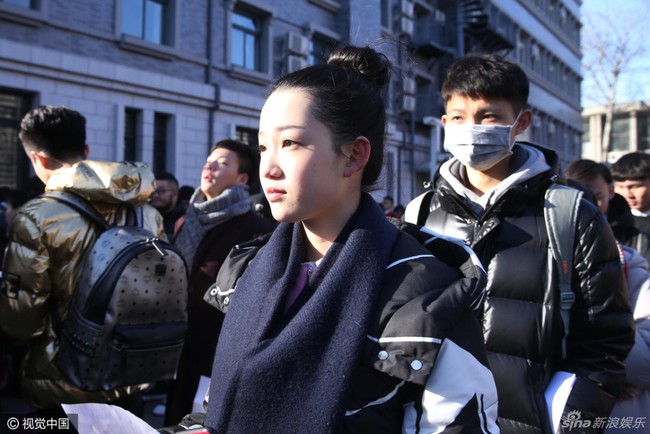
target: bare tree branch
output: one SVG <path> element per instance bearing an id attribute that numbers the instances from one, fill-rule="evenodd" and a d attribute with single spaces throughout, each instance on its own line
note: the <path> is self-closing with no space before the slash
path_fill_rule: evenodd
<path id="1" fill-rule="evenodd" d="M 591 105 L 605 105 L 606 109 L 602 140 L 602 147 L 603 155 L 607 155 L 610 148 L 612 125 L 615 109 L 619 95 L 620 84 L 626 80 L 632 80 L 634 69 L 632 65 L 648 52 L 648 44 L 638 36 L 646 33 L 642 30 L 643 21 L 641 15 L 648 15 L 649 7 L 645 12 L 636 16 L 636 20 L 622 20 L 618 13 L 615 21 L 611 15 L 599 14 L 583 16 L 582 44 L 584 79 L 582 91 L 583 101 Z"/>

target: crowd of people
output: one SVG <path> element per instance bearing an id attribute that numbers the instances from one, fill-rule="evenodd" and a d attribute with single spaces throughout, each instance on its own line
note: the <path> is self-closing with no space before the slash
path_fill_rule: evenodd
<path id="1" fill-rule="evenodd" d="M 192 412 L 201 377 L 210 381 L 202 414 L 189 417 L 211 432 L 380 432 L 553 433 L 646 432 L 650 427 L 650 230 L 650 154 L 630 153 L 611 166 L 581 159 L 561 168 L 557 154 L 545 146 L 516 140 L 532 124 L 528 77 L 518 65 L 494 54 L 469 55 L 452 63 L 442 87 L 444 147 L 452 156 L 434 173 L 430 189 L 403 207 L 387 196 L 379 203 L 369 194 L 382 172 L 387 115 L 382 95 L 393 70 L 386 56 L 371 48 L 349 46 L 335 50 L 326 64 L 314 65 L 279 78 L 270 90 L 260 114 L 259 151 L 229 138 L 218 142 L 209 152 L 196 187 L 180 186 L 173 173 L 153 174 L 144 164 L 88 161 L 84 116 L 70 108 L 45 106 L 31 110 L 21 122 L 20 139 L 44 191 L 64 191 L 85 197 L 110 224 L 124 224 L 126 204 L 143 209 L 143 226 L 179 249 L 189 269 L 188 328 L 175 379 L 166 384 L 165 432 L 182 431 L 181 420 Z M 62 416 L 62 403 L 103 402 L 118 405 L 142 415 L 141 400 L 150 383 L 90 392 L 71 384 L 55 365 L 60 320 L 67 312 L 82 262 L 99 233 L 94 225 L 82 222 L 68 206 L 45 197 L 4 196 L 7 208 L 0 315 L 3 347 L 24 356 L 14 379 L 38 416 Z M 573 239 L 570 263 L 554 260 L 547 211 L 551 206 L 575 220 L 559 219 L 564 235 Z M 554 184 L 569 184 L 583 196 L 573 204 L 555 203 L 548 192 Z M 260 184 L 264 196 L 251 194 L 251 186 Z"/>

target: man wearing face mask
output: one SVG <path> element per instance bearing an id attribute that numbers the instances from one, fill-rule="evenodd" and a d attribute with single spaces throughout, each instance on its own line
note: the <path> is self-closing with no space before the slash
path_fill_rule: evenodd
<path id="1" fill-rule="evenodd" d="M 561 316 L 558 271 L 550 253 L 543 212 L 546 189 L 558 179 L 558 157 L 553 151 L 530 143 L 516 142 L 515 137 L 525 131 L 531 123 L 532 113 L 527 107 L 529 80 L 519 66 L 496 55 L 476 55 L 460 59 L 450 66 L 442 91 L 446 112 L 442 119 L 445 130 L 445 149 L 454 156 L 442 165 L 434 178 L 431 190 L 408 204 L 405 219 L 444 234 L 465 240 L 478 255 L 488 273 L 485 303 L 480 313 L 491 368 L 497 385 L 499 404 L 499 421 L 502 433 L 552 433 L 553 429 L 545 394 L 552 395 L 551 378 L 566 379 L 567 395 L 556 394 L 552 406 L 559 408 L 555 418 L 559 433 L 569 429 L 560 421 L 578 417 L 585 422 L 571 432 L 598 433 L 605 427 L 597 423 L 608 416 L 624 383 L 625 367 L 623 363 L 633 343 L 634 331 L 629 299 L 614 237 L 607 223 L 597 208 L 583 200 L 578 206 L 578 222 L 575 231 L 572 284 L 576 300 L 571 308 L 565 355 L 562 351 L 563 323 Z"/>

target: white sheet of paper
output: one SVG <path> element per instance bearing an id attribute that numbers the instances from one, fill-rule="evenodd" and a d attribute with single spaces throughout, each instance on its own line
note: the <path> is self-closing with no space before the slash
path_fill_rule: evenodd
<path id="1" fill-rule="evenodd" d="M 545 397 L 549 414 L 549 416 L 554 432 L 557 432 L 560 422 L 563 410 L 576 379 L 575 374 L 563 371 L 557 371 L 553 376 L 545 392 Z"/>
<path id="2" fill-rule="evenodd" d="M 210 378 L 205 376 L 201 376 L 195 397 L 193 402 L 192 413 L 205 413 L 206 411 L 203 404 L 210 384 Z"/>
<path id="3" fill-rule="evenodd" d="M 111 434 L 118 433 L 141 434 L 159 434 L 157 430 L 138 417 L 123 408 L 114 405 L 99 403 L 84 403 L 80 404 L 61 404 L 66 414 L 78 414 L 78 424 L 75 426 L 80 433 L 87 434 Z"/>

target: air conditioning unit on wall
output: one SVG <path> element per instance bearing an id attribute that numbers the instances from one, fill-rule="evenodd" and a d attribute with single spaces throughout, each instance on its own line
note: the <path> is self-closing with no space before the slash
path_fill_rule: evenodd
<path id="1" fill-rule="evenodd" d="M 306 55 L 309 51 L 309 38 L 294 32 L 288 32 L 286 35 L 286 43 L 287 51 L 294 53 Z"/>
<path id="2" fill-rule="evenodd" d="M 290 73 L 306 67 L 308 66 L 308 60 L 300 56 L 292 55 L 287 55 L 286 60 L 285 69 L 287 73 Z"/>

